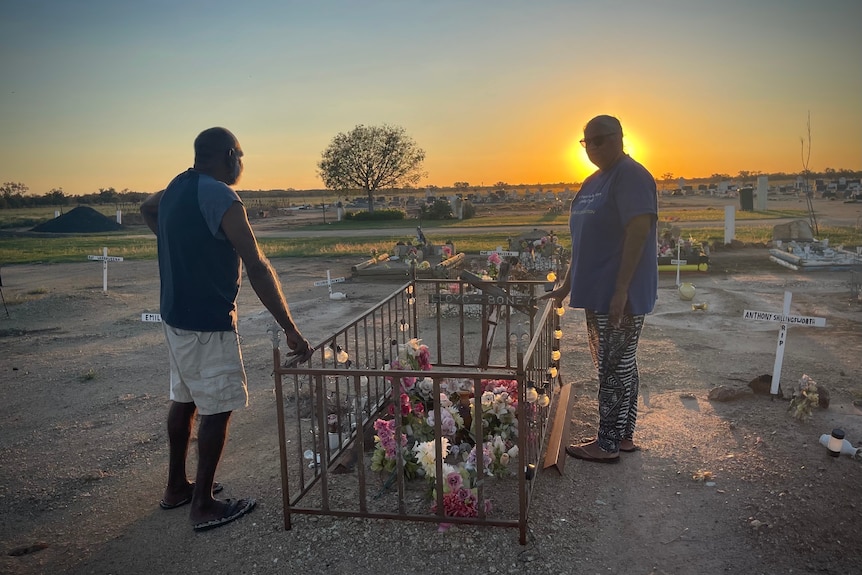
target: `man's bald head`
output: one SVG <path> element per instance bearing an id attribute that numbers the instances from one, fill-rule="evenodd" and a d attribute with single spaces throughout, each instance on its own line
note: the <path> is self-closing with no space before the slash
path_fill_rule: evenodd
<path id="1" fill-rule="evenodd" d="M 219 180 L 231 185 L 237 182 L 242 171 L 242 159 L 243 153 L 237 138 L 227 128 L 215 127 L 202 131 L 194 141 L 195 159 L 194 169 L 208 174 Z"/>

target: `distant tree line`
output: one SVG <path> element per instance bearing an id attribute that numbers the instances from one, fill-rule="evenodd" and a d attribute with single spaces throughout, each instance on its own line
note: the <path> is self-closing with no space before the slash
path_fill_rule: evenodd
<path id="1" fill-rule="evenodd" d="M 67 195 L 62 188 L 54 188 L 41 195 L 30 194 L 30 189 L 26 184 L 19 182 L 6 182 L 0 188 L 0 209 L 24 208 L 50 206 L 83 205 L 106 205 L 139 204 L 150 194 L 146 192 L 138 192 L 127 189 L 119 191 L 112 187 L 100 188 L 98 192 L 80 195 Z M 769 173 L 742 170 L 735 176 L 719 173 L 715 173 L 708 177 L 698 177 L 686 178 L 687 182 L 698 183 L 728 181 L 736 179 L 745 181 L 764 174 L 771 180 L 792 180 L 799 176 L 815 179 L 833 180 L 842 177 L 850 179 L 862 178 L 862 171 L 846 169 L 835 169 L 827 167 L 821 172 L 812 171 L 806 174 L 781 172 Z M 274 191 L 237 191 L 242 197 L 260 197 L 306 195 L 311 192 L 290 189 Z M 454 182 L 451 189 L 457 192 L 467 191 L 471 188 L 478 190 L 480 186 L 473 186 L 465 181 Z M 661 175 L 660 179 L 667 184 L 676 179 L 673 173 L 668 172 Z M 508 183 L 501 181 L 494 184 L 493 189 L 504 189 L 509 187 Z M 445 189 L 434 185 L 430 185 L 422 187 L 434 191 Z M 315 190 L 315 194 L 325 194 L 328 190 Z M 568 185 L 578 188 L 576 183 L 566 184 L 562 182 L 557 185 Z M 411 188 L 407 185 L 405 191 Z"/>
<path id="2" fill-rule="evenodd" d="M 0 209 L 25 208 L 47 206 L 64 206 L 72 204 L 85 205 L 116 204 L 138 204 L 150 194 L 143 192 L 137 192 L 126 189 L 118 192 L 113 188 L 100 188 L 98 192 L 76 196 L 66 195 L 62 188 L 55 188 L 42 195 L 29 195 L 29 188 L 26 184 L 19 182 L 6 182 L 0 188 Z"/>

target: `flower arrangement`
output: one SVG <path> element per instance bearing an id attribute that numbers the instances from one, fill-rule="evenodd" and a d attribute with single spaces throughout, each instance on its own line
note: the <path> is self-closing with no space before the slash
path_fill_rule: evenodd
<path id="1" fill-rule="evenodd" d="M 391 369 L 402 370 L 423 371 L 427 371 L 431 370 L 430 355 L 429 348 L 417 338 L 413 338 L 403 344 L 397 344 L 397 355 L 390 363 Z M 415 378 L 404 378 L 410 381 L 411 388 L 415 383 Z"/>
<path id="2" fill-rule="evenodd" d="M 818 384 L 806 374 L 803 374 L 799 381 L 797 388 L 794 392 L 788 410 L 792 412 L 793 417 L 801 421 L 808 420 L 812 415 L 812 411 L 814 407 L 818 406 L 820 400 L 818 390 Z"/>
<path id="3" fill-rule="evenodd" d="M 371 467 L 372 471 L 383 471 L 391 473 L 395 473 L 397 462 L 396 455 L 399 450 L 395 437 L 395 421 L 379 419 L 374 422 L 374 428 L 377 433 L 375 437 L 375 450 L 372 456 Z M 407 436 L 402 433 L 400 450 L 403 457 L 404 473 L 409 480 L 416 477 L 419 464 L 413 455 L 412 451 L 406 448 L 407 442 Z"/>
<path id="4" fill-rule="evenodd" d="M 497 279 L 499 271 L 499 266 L 502 262 L 502 257 L 497 253 L 492 253 L 488 256 L 487 263 L 488 267 L 487 274 L 491 279 Z"/>
<path id="5" fill-rule="evenodd" d="M 440 382 L 438 396 L 434 394 L 434 382 L 431 378 L 405 377 L 397 381 L 389 378 L 398 399 L 391 404 L 387 419 L 379 419 L 373 424 L 376 434 L 371 469 L 395 474 L 400 457 L 406 479 L 425 478 L 433 495 L 436 487 L 438 444 L 442 458 L 440 465 L 444 482 L 444 515 L 454 517 L 476 517 L 479 511 L 476 486 L 478 471 L 477 458 L 481 452 L 483 474 L 490 477 L 506 477 L 514 471 L 518 455 L 518 427 L 517 422 L 518 386 L 516 380 L 481 380 L 480 413 L 482 441 L 473 434 L 473 424 L 475 420 L 474 380 L 449 378 Z M 397 344 L 397 353 L 389 365 L 394 370 L 427 371 L 432 369 L 428 347 L 415 338 L 403 344 Z M 401 434 L 399 443 L 395 422 L 396 409 L 401 418 Z M 485 511 L 490 513 L 490 501 L 485 500 Z M 431 510 L 436 513 L 436 497 Z M 439 439 L 435 433 L 439 425 Z"/>
<path id="6" fill-rule="evenodd" d="M 451 247 L 448 245 L 445 245 L 441 246 L 441 260 L 444 261 L 448 259 L 453 255 L 452 251 L 453 251 Z"/>
<path id="7" fill-rule="evenodd" d="M 419 258 L 419 254 L 418 249 L 414 246 L 408 244 L 405 254 L 405 258 L 408 262 L 408 264 L 414 264 Z"/>
<path id="8" fill-rule="evenodd" d="M 522 240 L 520 244 L 520 248 L 522 255 L 527 254 L 531 259 L 537 256 L 548 257 L 553 256 L 559 247 L 558 238 L 551 230 L 546 236 L 533 240 Z"/>
<path id="9" fill-rule="evenodd" d="M 470 480 L 469 474 L 464 470 L 452 470 L 446 474 L 443 489 L 443 497 L 444 515 L 450 517 L 478 517 L 478 500 L 477 489 L 468 487 Z M 491 513 L 491 500 L 485 500 L 485 513 Z M 431 507 L 432 514 L 437 512 L 436 497 Z M 449 528 L 449 524 L 442 524 L 441 529 Z"/>

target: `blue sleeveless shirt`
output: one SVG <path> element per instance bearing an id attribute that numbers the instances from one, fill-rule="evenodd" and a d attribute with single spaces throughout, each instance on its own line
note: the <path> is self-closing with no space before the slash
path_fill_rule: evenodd
<path id="1" fill-rule="evenodd" d="M 209 176 L 191 169 L 179 175 L 168 185 L 160 200 L 158 214 L 158 257 L 160 276 L 160 313 L 164 322 L 176 328 L 197 331 L 236 331 L 237 321 L 236 300 L 240 285 L 241 262 L 239 256 L 220 228 L 223 216 L 234 202 L 242 202 L 235 191 L 225 184 Z"/>

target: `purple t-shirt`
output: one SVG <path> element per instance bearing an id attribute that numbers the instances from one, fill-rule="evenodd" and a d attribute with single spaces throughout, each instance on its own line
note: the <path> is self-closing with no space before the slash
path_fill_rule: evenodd
<path id="1" fill-rule="evenodd" d="M 570 307 L 587 309 L 602 314 L 608 313 L 622 259 L 625 226 L 633 216 L 648 214 L 653 216 L 649 235 L 629 288 L 627 312 L 637 316 L 653 311 L 657 295 L 658 276 L 656 236 L 657 201 L 655 180 L 644 167 L 626 154 L 619 161 L 606 172 L 597 171 L 587 178 L 571 205 L 569 225 L 572 241 Z"/>

